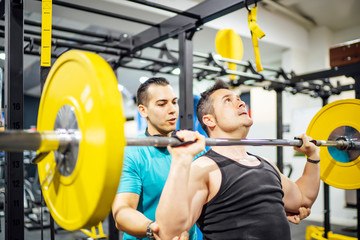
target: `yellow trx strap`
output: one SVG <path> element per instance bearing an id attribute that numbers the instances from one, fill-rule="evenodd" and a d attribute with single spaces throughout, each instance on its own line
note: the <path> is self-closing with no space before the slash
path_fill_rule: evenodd
<path id="1" fill-rule="evenodd" d="M 248 15 L 248 22 L 251 33 L 252 39 L 255 55 L 255 59 L 257 71 L 258 72 L 262 71 L 263 69 L 261 65 L 260 55 L 258 43 L 258 38 L 260 39 L 265 36 L 265 34 L 260 28 L 257 23 L 257 7 L 253 7 L 253 8 L 249 10 Z"/>
<path id="2" fill-rule="evenodd" d="M 41 66 L 47 67 L 51 66 L 51 44 L 52 14 L 52 0 L 42 0 L 42 23 L 41 44 Z"/>

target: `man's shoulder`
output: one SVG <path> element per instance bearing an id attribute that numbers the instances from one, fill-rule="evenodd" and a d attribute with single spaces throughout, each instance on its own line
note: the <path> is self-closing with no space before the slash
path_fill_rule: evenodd
<path id="1" fill-rule="evenodd" d="M 203 155 L 199 157 L 191 164 L 195 167 L 210 168 L 211 168 L 215 166 L 217 166 L 217 165 L 214 160 L 213 160 L 205 155 Z"/>
<path id="2" fill-rule="evenodd" d="M 126 146 L 125 148 L 124 155 L 125 159 L 128 159 L 128 161 L 145 162 L 155 158 L 166 158 L 170 157 L 170 153 L 165 149 L 167 151 L 159 151 L 156 147 L 152 146 Z M 137 137 L 146 137 L 146 135 L 145 134 L 141 134 Z"/>
<path id="3" fill-rule="evenodd" d="M 153 157 L 154 155 L 153 151 L 150 148 L 152 147 L 142 146 L 129 146 L 125 147 L 124 155 L 124 159 L 135 162 L 143 162 Z"/>
<path id="4" fill-rule="evenodd" d="M 219 168 L 215 162 L 210 158 L 206 156 L 201 156 L 194 161 L 192 162 L 190 174 L 191 179 L 196 182 L 199 183 L 207 184 L 210 178 L 211 173 L 215 172 L 220 169 Z"/>
<path id="5" fill-rule="evenodd" d="M 247 152 L 250 156 L 258 159 L 268 163 L 273 166 L 276 166 L 276 164 L 267 158 L 262 156 L 257 155 Z"/>

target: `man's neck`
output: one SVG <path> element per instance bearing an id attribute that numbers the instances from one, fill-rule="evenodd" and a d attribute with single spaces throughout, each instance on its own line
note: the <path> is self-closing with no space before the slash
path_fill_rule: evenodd
<path id="1" fill-rule="evenodd" d="M 165 136 L 170 136 L 171 132 L 167 133 L 165 132 L 161 132 L 159 131 L 155 128 L 149 125 L 147 129 L 148 134 L 152 136 L 157 135 L 161 135 L 167 137 Z"/>
<path id="2" fill-rule="evenodd" d="M 249 155 L 247 154 L 245 146 L 241 146 L 237 145 L 238 146 L 213 146 L 212 149 L 216 152 L 231 159 L 236 160 L 240 159 L 244 159 L 248 158 Z"/>
<path id="3" fill-rule="evenodd" d="M 220 130 L 216 130 L 210 133 L 212 139 L 213 138 L 231 139 L 246 139 L 249 130 L 247 129 L 239 129 L 238 131 L 228 132 L 223 131 L 219 129 Z"/>
<path id="4" fill-rule="evenodd" d="M 217 152 L 231 159 L 238 159 L 247 158 L 248 156 L 246 149 L 244 145 L 234 145 L 230 146 L 213 146 L 212 149 Z M 230 133 L 224 132 L 214 132 L 211 134 L 211 138 L 235 139 L 246 139 L 247 135 L 247 131 L 243 131 L 245 132 L 234 132 Z"/>

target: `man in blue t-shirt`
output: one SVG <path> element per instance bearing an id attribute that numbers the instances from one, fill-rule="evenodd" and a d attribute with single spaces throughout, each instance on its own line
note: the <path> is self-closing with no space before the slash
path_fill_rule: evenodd
<path id="1" fill-rule="evenodd" d="M 155 220 L 155 212 L 165 183 L 170 170 L 171 160 L 171 156 L 167 149 L 149 146 L 130 146 L 125 148 L 125 153 L 122 176 L 112 209 L 117 228 L 124 232 L 123 240 L 134 239 L 141 239 L 145 238 L 154 239 L 152 235 L 157 236 L 159 228 Z M 178 99 L 166 78 L 151 78 L 139 86 L 137 93 L 137 98 L 138 110 L 141 116 L 147 120 L 147 129 L 145 133 L 139 136 L 169 136 L 175 130 L 179 112 Z M 185 239 L 196 240 L 196 233 L 194 225 L 190 230 L 188 235 L 184 232 L 180 239 L 185 240 Z"/>

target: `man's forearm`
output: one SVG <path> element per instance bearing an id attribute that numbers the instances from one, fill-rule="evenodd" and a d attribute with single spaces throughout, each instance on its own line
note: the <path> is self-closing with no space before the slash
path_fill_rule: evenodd
<path id="1" fill-rule="evenodd" d="M 146 230 L 148 225 L 152 220 L 149 219 L 140 212 L 132 208 L 128 207 L 122 207 L 124 208 L 119 208 L 117 212 L 115 213 L 114 214 L 114 218 L 116 223 L 116 227 L 121 231 L 125 232 L 130 235 L 140 238 L 142 238 L 146 237 Z"/>
<path id="2" fill-rule="evenodd" d="M 158 207 L 156 213 L 156 220 L 159 225 L 160 230 L 159 232 L 161 240 L 167 239 L 171 239 L 175 236 L 180 235 L 184 230 L 188 231 L 189 217 L 189 209 L 188 188 L 189 172 L 190 164 L 186 164 L 183 162 L 177 162 L 173 159 L 169 175 L 161 196 Z"/>

